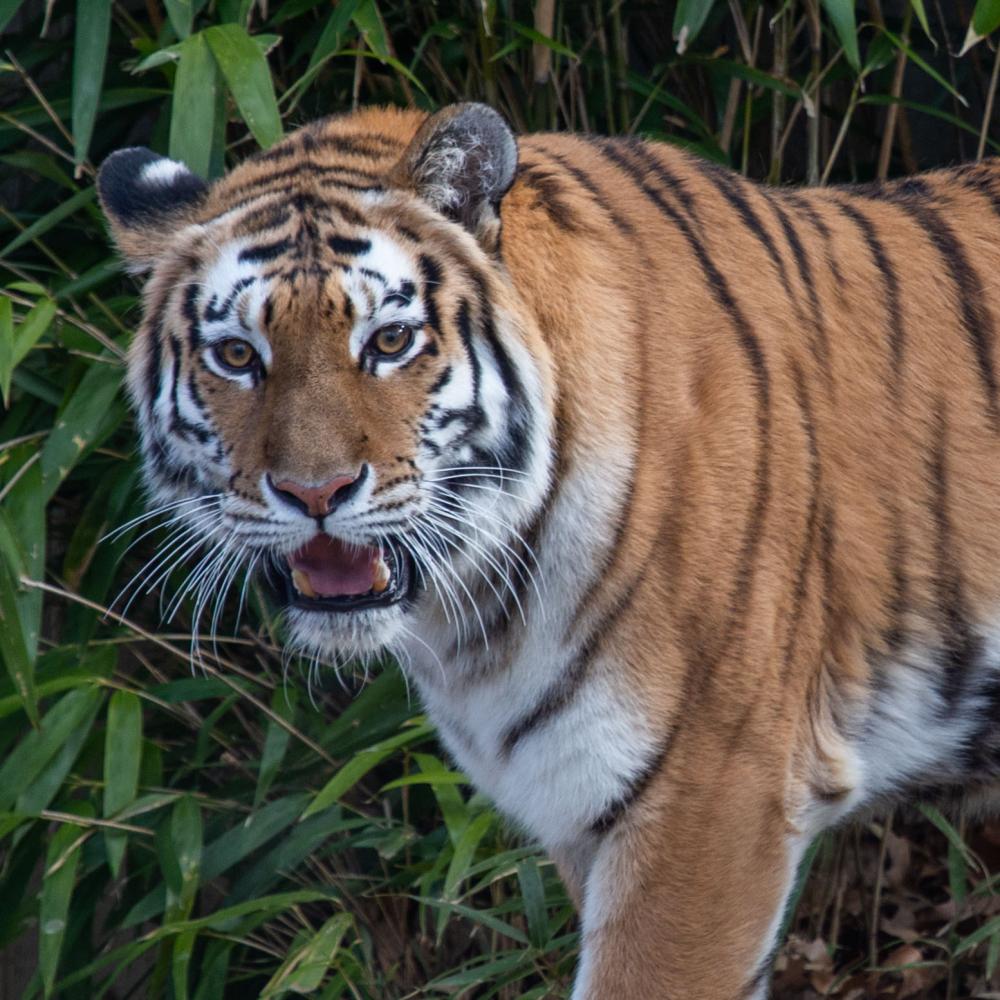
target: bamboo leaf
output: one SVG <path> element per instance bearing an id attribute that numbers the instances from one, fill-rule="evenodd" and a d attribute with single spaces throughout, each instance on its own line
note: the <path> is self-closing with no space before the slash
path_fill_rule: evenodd
<path id="1" fill-rule="evenodd" d="M 72 102 L 72 126 L 75 162 L 79 165 L 86 160 L 100 100 L 110 32 L 112 0 L 77 0 L 73 57 Z"/>
<path id="2" fill-rule="evenodd" d="M 72 690 L 61 698 L 44 716 L 38 729 L 29 732 L 7 757 L 0 769 L 0 810 L 9 811 L 14 803 L 38 777 L 74 732 L 85 725 L 85 721 L 104 697 L 100 689 L 91 687 Z"/>
<path id="3" fill-rule="evenodd" d="M 204 32 L 207 43 L 244 120 L 261 147 L 267 148 L 282 138 L 282 126 L 270 72 L 265 57 L 244 28 L 236 24 L 212 26 Z"/>
<path id="4" fill-rule="evenodd" d="M 716 0 L 680 0 L 676 9 L 673 24 L 673 37 L 676 43 L 677 54 L 683 55 L 690 46 L 704 25 Z"/>
<path id="5" fill-rule="evenodd" d="M 822 5 L 828 16 L 849 63 L 856 72 L 860 71 L 860 57 L 858 43 L 854 0 L 822 0 Z"/>
<path id="6" fill-rule="evenodd" d="M 105 818 L 114 816 L 133 802 L 137 795 L 139 774 L 142 752 L 142 709 L 140 700 L 134 693 L 117 690 L 109 701 L 104 753 L 104 781 L 103 814 Z M 114 877 L 118 877 L 126 845 L 126 834 L 109 830 L 105 835 L 105 843 L 110 867 Z"/>
<path id="7" fill-rule="evenodd" d="M 444 897 L 448 899 L 456 899 L 458 895 L 458 888 L 464 878 L 473 859 L 477 847 L 495 820 L 495 815 L 490 811 L 485 811 L 468 823 L 455 844 L 452 858 L 446 875 L 444 887 Z"/>
<path id="8" fill-rule="evenodd" d="M 91 186 L 81 190 L 64 201 L 60 200 L 56 206 L 21 232 L 0 251 L 0 258 L 7 257 L 22 246 L 43 235 L 83 207 L 94 201 L 96 196 L 96 189 Z"/>
<path id="9" fill-rule="evenodd" d="M 52 995 L 61 951 L 66 932 L 70 902 L 76 879 L 76 874 L 81 852 L 80 831 L 73 825 L 63 825 L 55 833 L 46 852 L 46 872 L 42 885 L 39 907 L 39 965 L 45 997 Z"/>
<path id="10" fill-rule="evenodd" d="M 43 483 L 42 503 L 47 503 L 62 481 L 86 453 L 118 426 L 125 413 L 124 404 L 118 398 L 121 381 L 121 372 L 119 368 L 101 364 L 90 366 L 77 388 L 60 412 L 55 424 L 42 449 L 39 462 Z"/>
<path id="11" fill-rule="evenodd" d="M 268 722 L 264 745 L 261 756 L 253 807 L 256 811 L 265 799 L 285 755 L 291 736 L 289 731 L 272 718 Z M 286 721 L 293 721 L 296 699 L 294 690 L 287 692 L 280 688 L 275 690 L 271 702 L 271 710 Z"/>
<path id="12" fill-rule="evenodd" d="M 163 0 L 171 24 L 178 37 L 183 40 L 190 35 L 195 14 L 195 3 L 191 0 Z"/>
<path id="13" fill-rule="evenodd" d="M 943 77 L 900 38 L 886 28 L 882 28 L 882 32 L 896 48 L 906 53 L 908 58 L 965 106 L 968 107 L 968 101 Z"/>
<path id="14" fill-rule="evenodd" d="M 216 159 L 214 147 L 219 126 L 221 89 L 217 65 L 202 32 L 186 39 L 180 46 L 180 58 L 174 86 L 169 138 L 169 153 L 172 158 L 182 161 L 198 176 L 212 177 Z"/>
<path id="15" fill-rule="evenodd" d="M 9 408 L 11 379 L 15 365 L 14 356 L 15 352 L 14 345 L 13 304 L 11 299 L 3 295 L 0 299 L 0 393 L 5 408 Z"/>
<path id="16" fill-rule="evenodd" d="M 1000 0 L 977 0 L 962 48 L 959 55 L 963 55 L 984 38 L 1000 27 Z"/>
<path id="17" fill-rule="evenodd" d="M 348 913 L 339 913 L 327 920 L 315 935 L 310 935 L 302 945 L 288 956 L 260 994 L 261 1000 L 272 1000 L 288 992 L 308 994 L 319 988 L 327 971 L 336 959 L 344 935 L 353 924 L 353 917 Z"/>
<path id="18" fill-rule="evenodd" d="M 26 628 L 18 598 L 19 564 L 11 565 L 9 553 L 0 550 L 0 630 L 4 637 L 0 650 L 6 671 L 33 726 L 39 726 L 39 719 L 34 682 L 33 658 L 30 654 L 25 639 Z M 4 792 L 0 786 L 0 796 Z"/>
<path id="19" fill-rule="evenodd" d="M 550 934 L 544 887 L 537 860 L 529 857 L 517 865 L 518 879 L 528 925 L 529 939 L 533 946 L 540 949 L 546 947 Z"/>
<path id="20" fill-rule="evenodd" d="M 424 739 L 434 731 L 432 726 L 426 724 L 413 727 L 398 735 L 375 744 L 365 750 L 360 751 L 337 772 L 317 795 L 300 818 L 305 819 L 333 805 L 368 772 L 398 749 Z"/>
<path id="21" fill-rule="evenodd" d="M 25 0 L 0 0 L 0 32 L 2 32 L 6 26 L 13 18 Z"/>
<path id="22" fill-rule="evenodd" d="M 911 6 L 927 38 L 934 44 L 936 49 L 937 44 L 931 32 L 925 7 L 924 0 L 910 0 Z"/>

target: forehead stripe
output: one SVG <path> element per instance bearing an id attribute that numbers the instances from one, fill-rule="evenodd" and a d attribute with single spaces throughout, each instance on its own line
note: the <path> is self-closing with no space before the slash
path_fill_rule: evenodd
<path id="1" fill-rule="evenodd" d="M 237 262 L 264 262 L 271 261 L 288 252 L 291 248 L 291 242 L 286 239 L 269 243 L 248 247 L 240 251 Z"/>
<path id="2" fill-rule="evenodd" d="M 354 256 L 368 253 L 371 249 L 372 245 L 370 240 L 354 239 L 343 237 L 333 236 L 328 238 L 327 242 L 331 250 L 338 254 L 349 255 Z"/>

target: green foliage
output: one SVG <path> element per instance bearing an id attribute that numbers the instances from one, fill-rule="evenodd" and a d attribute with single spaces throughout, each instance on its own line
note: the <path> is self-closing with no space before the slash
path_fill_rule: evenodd
<path id="1" fill-rule="evenodd" d="M 978 41 L 1000 26 L 996 0 L 980 0 L 966 17 L 940 22 L 941 4 L 879 5 L 826 0 L 719 0 L 405 4 L 396 0 L 180 0 L 59 4 L 0 0 L 0 81 L 0 657 L 0 947 L 35 953 L 37 971 L 23 995 L 89 998 L 107 994 L 209 1000 L 247 995 L 565 997 L 578 945 L 572 908 L 550 862 L 518 840 L 445 761 L 395 667 L 387 664 L 368 684 L 323 674 L 307 689 L 302 666 L 285 664 L 266 601 L 252 586 L 253 623 L 239 627 L 227 609 L 217 639 L 191 668 L 192 609 L 183 600 L 173 620 L 161 621 L 157 592 L 176 593 L 184 574 L 142 568 L 163 538 L 143 520 L 132 421 L 122 395 L 123 358 L 138 312 L 136 284 L 121 273 L 96 205 L 92 165 L 120 146 L 147 143 L 210 178 L 312 117 L 375 101 L 432 108 L 459 98 L 487 99 L 523 130 L 558 128 L 638 134 L 681 144 L 770 182 L 870 178 L 964 158 L 997 146 L 992 52 Z M 955 828 L 929 813 L 950 891 L 971 906 L 994 886 Z M 995 919 L 946 934 L 949 962 L 998 963 L 1000 931 Z M 838 841 L 826 838 L 815 867 L 829 880 Z M 811 921 L 808 886 L 802 904 L 791 930 Z M 964 36 L 969 55 L 951 56 Z"/>

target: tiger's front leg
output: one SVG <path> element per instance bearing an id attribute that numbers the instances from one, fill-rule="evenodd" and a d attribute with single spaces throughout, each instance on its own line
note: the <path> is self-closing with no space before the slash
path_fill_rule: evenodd
<path id="1" fill-rule="evenodd" d="M 726 746 L 723 739 L 699 738 L 674 747 L 669 761 L 639 802 L 602 841 L 586 881 L 582 913 L 582 955 L 572 1000 L 759 1000 L 766 996 L 773 954 L 784 911 L 808 837 L 792 828 L 787 819 L 785 769 L 744 738 L 737 749 Z"/>

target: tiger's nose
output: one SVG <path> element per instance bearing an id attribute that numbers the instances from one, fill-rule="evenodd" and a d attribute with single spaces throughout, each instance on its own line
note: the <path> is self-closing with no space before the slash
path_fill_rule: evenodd
<path id="1" fill-rule="evenodd" d="M 363 466 L 361 472 L 356 475 L 337 475 L 322 485 L 310 486 L 287 479 L 275 483 L 267 474 L 268 484 L 282 500 L 312 517 L 321 517 L 325 516 L 356 494 L 366 476 L 367 466 Z"/>

